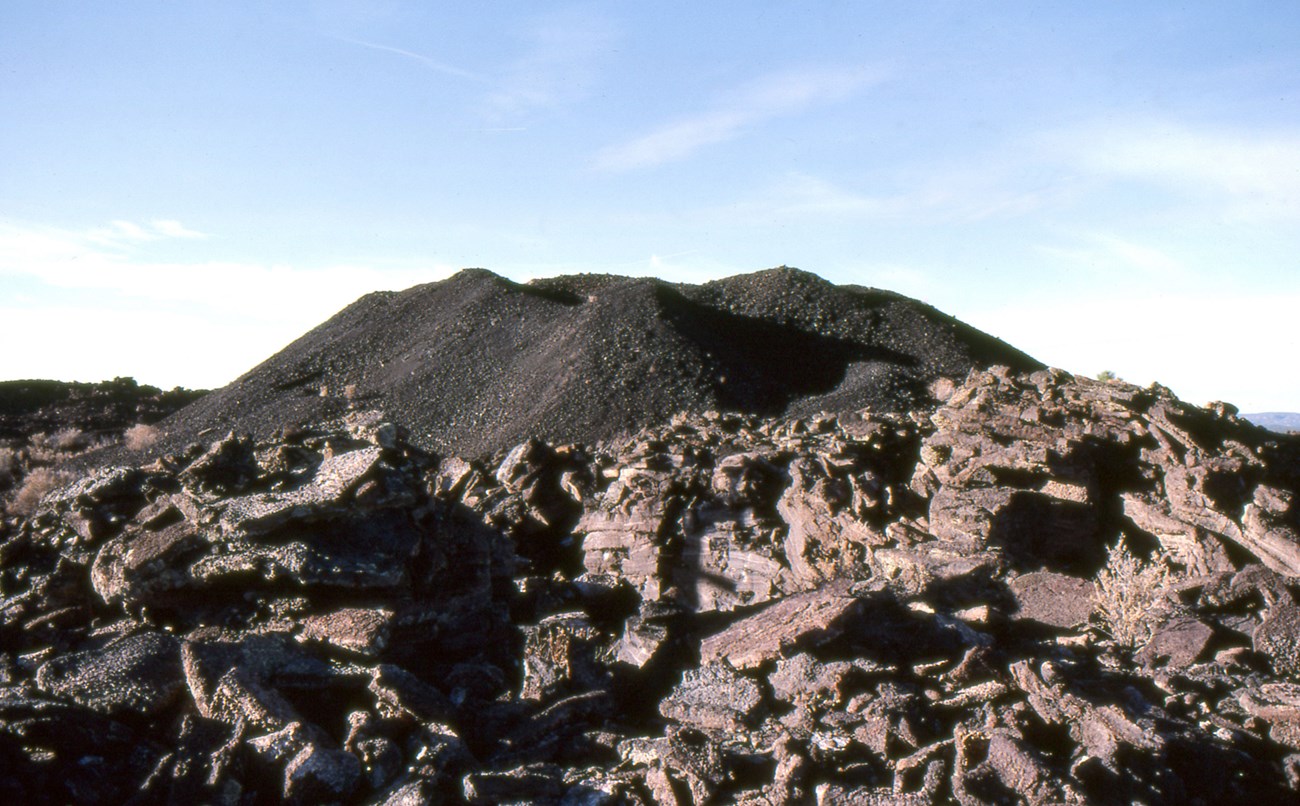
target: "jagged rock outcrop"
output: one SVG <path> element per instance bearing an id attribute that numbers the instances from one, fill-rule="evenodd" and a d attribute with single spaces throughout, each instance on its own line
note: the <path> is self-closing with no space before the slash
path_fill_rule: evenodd
<path id="1" fill-rule="evenodd" d="M 937 409 L 904 414 L 868 410 L 775 419 L 736 413 L 685 414 L 631 436 L 584 446 L 530 439 L 489 459 L 430 455 L 384 416 L 358 407 L 343 419 L 260 438 L 228 435 L 140 466 L 104 467 L 49 494 L 32 517 L 10 521 L 0 544 L 0 769 L 0 791 L 23 803 L 746 803 L 1286 803 L 1300 796 L 1300 645 L 1298 641 L 1300 442 L 1245 424 L 1227 407 L 1189 407 L 1162 389 L 1096 382 L 1055 371 L 991 370 L 936 387 Z"/>

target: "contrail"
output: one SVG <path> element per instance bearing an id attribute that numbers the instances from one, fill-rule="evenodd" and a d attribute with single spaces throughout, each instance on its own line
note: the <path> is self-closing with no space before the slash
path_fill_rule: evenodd
<path id="1" fill-rule="evenodd" d="M 450 65 L 435 60 L 423 55 L 399 48 L 366 41 L 337 36 L 331 36 L 337 40 L 368 48 L 395 54 L 414 60 L 437 72 L 480 83 L 487 84 L 491 82 L 481 75 Z"/>

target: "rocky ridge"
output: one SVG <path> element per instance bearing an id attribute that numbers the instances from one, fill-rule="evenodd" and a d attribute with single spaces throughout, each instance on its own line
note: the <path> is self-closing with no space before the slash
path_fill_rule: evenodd
<path id="1" fill-rule="evenodd" d="M 866 411 L 774 418 L 728 413 L 685 414 L 631 436 L 585 447 L 528 440 L 490 460 L 433 455 L 411 444 L 401 428 L 359 405 L 339 421 L 254 439 L 232 435 L 139 465 L 104 467 L 48 495 L 31 518 L 7 521 L 0 543 L 0 762 L 0 793 L 25 803 L 747 803 L 1291 803 L 1300 791 L 1300 509 L 1300 441 L 1246 424 L 1225 404 L 1198 409 L 1157 388 L 998 368 L 933 385 L 938 408 L 903 415 Z"/>
<path id="2" fill-rule="evenodd" d="M 121 377 L 96 384 L 42 380 L 0 381 L 0 440 L 25 439 L 36 433 L 50 433 L 74 427 L 89 440 L 101 436 L 119 436 L 129 426 L 140 423 L 152 424 L 203 396 L 207 392 L 177 388 L 167 391 L 152 386 L 139 384 L 133 378 Z"/>
<path id="3" fill-rule="evenodd" d="M 1300 413 L 1292 412 L 1263 412 L 1244 414 L 1242 416 L 1259 426 L 1283 433 L 1295 433 L 1300 430 Z"/>

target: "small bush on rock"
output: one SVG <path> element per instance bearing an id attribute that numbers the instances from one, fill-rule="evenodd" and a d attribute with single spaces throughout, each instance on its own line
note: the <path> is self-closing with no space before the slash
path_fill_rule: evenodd
<path id="1" fill-rule="evenodd" d="M 139 423 L 126 430 L 124 434 L 124 444 L 130 451 L 140 451 L 149 447 L 157 441 L 161 434 L 155 426 Z"/>
<path id="2" fill-rule="evenodd" d="M 1171 582 L 1171 570 L 1162 556 L 1145 563 L 1131 554 L 1120 540 L 1109 550 L 1106 567 L 1100 571 L 1094 583 L 1096 590 L 1093 615 L 1101 630 L 1119 645 L 1131 649 L 1139 647 L 1149 640 L 1157 627 L 1170 614 L 1170 606 L 1167 596 Z"/>

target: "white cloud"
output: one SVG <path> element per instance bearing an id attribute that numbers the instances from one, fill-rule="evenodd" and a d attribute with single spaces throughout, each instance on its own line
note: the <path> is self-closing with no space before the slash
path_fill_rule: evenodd
<path id="1" fill-rule="evenodd" d="M 1012 171 L 990 160 L 978 167 L 956 167 L 928 166 L 869 179 L 842 177 L 834 181 L 818 176 L 796 172 L 786 174 L 730 204 L 694 211 L 690 217 L 732 224 L 751 224 L 762 221 L 765 226 L 786 223 L 841 221 L 915 226 L 971 223 L 1003 219 L 1025 219 L 1042 210 L 1058 204 L 1072 191 L 1068 188 L 1027 184 Z"/>
<path id="2" fill-rule="evenodd" d="M 790 174 L 764 193 L 766 198 L 755 203 L 760 206 L 767 206 L 776 217 L 808 215 L 815 216 L 840 216 L 876 218 L 889 216 L 908 203 L 904 199 L 897 197 L 872 196 L 848 190 L 827 180 L 804 174 Z"/>
<path id="3" fill-rule="evenodd" d="M 11 282 L 22 292 L 0 294 L 9 302 L 0 313 L 7 344 L 28 344 L 28 348 L 0 353 L 0 377 L 25 376 L 95 378 L 127 373 L 158 384 L 219 385 L 233 379 L 232 370 L 245 370 L 362 295 L 375 290 L 398 289 L 446 277 L 454 269 L 441 265 L 383 270 L 357 265 L 300 266 L 270 265 L 205 259 L 188 262 L 150 258 L 150 244 L 165 237 L 192 238 L 198 235 L 178 222 L 162 220 L 143 225 L 122 221 L 89 230 L 77 231 L 0 221 L 0 292 Z M 94 295 L 94 304 L 78 307 L 87 293 Z M 185 365 L 187 355 L 197 366 Z M 86 367 L 106 367 L 97 373 Z"/>
<path id="4" fill-rule="evenodd" d="M 1195 126 L 1173 122 L 1128 121 L 1083 127 L 1075 131 L 1050 133 L 1041 138 L 1049 151 L 1079 169 L 1097 176 L 1143 180 L 1186 193 L 1205 194 L 1232 219 L 1259 221 L 1300 218 L 1300 129 L 1246 130 Z"/>
<path id="5" fill-rule="evenodd" d="M 110 239 L 117 238 L 130 241 L 142 241 L 151 240 L 153 235 L 143 227 L 135 223 L 128 221 L 117 220 L 112 222 L 109 228 L 103 230 L 105 238 Z"/>
<path id="6" fill-rule="evenodd" d="M 151 221 L 150 225 L 156 233 L 164 237 L 172 238 L 199 239 L 209 237 L 204 233 L 187 228 L 178 221 L 172 220 L 160 219 Z"/>
<path id="7" fill-rule="evenodd" d="M 948 311 L 1046 362 L 1069 371 L 1092 375 L 1106 369 L 1135 384 L 1163 383 L 1184 399 L 1197 405 L 1223 398 L 1247 411 L 1294 410 L 1300 403 L 1300 377 L 1279 363 L 1279 357 L 1300 353 L 1300 333 L 1294 328 L 1294 311 L 1300 309 L 1300 293 L 1245 293 L 1223 288 L 1212 293 L 1182 293 L 1166 288 L 1143 294 L 1108 295 L 1104 288 L 1092 295 L 1058 295 L 1037 300 L 1023 299 L 998 307 Z"/>
<path id="8" fill-rule="evenodd" d="M 663 127 L 647 135 L 622 145 L 604 149 L 597 155 L 596 165 L 600 170 L 621 171 L 679 160 L 704 147 L 731 139 L 736 136 L 745 124 L 753 120 L 740 112 L 723 111 L 703 115 Z"/>
<path id="9" fill-rule="evenodd" d="M 51 378 L 63 380 L 98 381 L 120 376 L 133 376 L 142 382 L 168 387 L 212 388 L 226 384 L 279 349 L 316 322 L 303 322 L 293 311 L 280 322 L 194 316 L 190 312 L 165 306 L 141 306 L 119 301 L 113 303 L 13 305 L 0 306 L 0 339 L 22 348 L 6 350 L 0 358 L 0 378 Z"/>
<path id="10" fill-rule="evenodd" d="M 109 291 L 133 298 L 165 302 L 189 302 L 220 310 L 279 309 L 287 298 L 310 306 L 324 300 L 348 299 L 396 283 L 414 284 L 430 277 L 427 270 L 380 271 L 366 266 L 342 265 L 303 267 L 207 260 L 182 263 L 152 260 L 147 253 L 147 243 L 167 237 L 193 238 L 200 236 L 174 221 L 153 222 L 147 226 L 116 220 L 111 226 L 79 231 L 0 222 L 0 276 L 25 276 L 50 286 L 72 289 Z M 433 267 L 434 273 L 451 271 L 450 267 Z M 175 233 L 165 237 L 164 230 Z"/>
<path id="11" fill-rule="evenodd" d="M 1300 222 L 1300 131 L 1257 132 L 1199 129 L 1185 125 L 1134 122 L 1086 126 L 1067 132 L 1044 132 L 1018 137 L 991 148 L 923 163 L 906 163 L 865 176 L 842 175 L 831 179 L 792 172 L 730 207 L 733 216 L 773 221 L 826 217 L 916 225 L 1055 218 L 1065 214 L 1085 220 L 1106 214 L 1114 205 L 1104 193 L 1123 188 L 1128 201 L 1154 219 L 1185 225 L 1193 221 L 1216 226 L 1228 221 L 1276 228 Z M 660 129 L 648 136 L 600 153 L 597 165 L 618 171 L 683 157 L 710 143 L 731 139 L 760 118 L 746 116 L 729 107 Z M 1128 266 L 1146 273 L 1176 276 L 1187 270 L 1175 250 L 1123 238 L 1086 235 L 1087 247 L 1076 249 L 1079 260 Z M 805 96 L 777 91 L 766 97 L 794 99 Z"/>
<path id="12" fill-rule="evenodd" d="M 1031 219 L 1066 213 L 1091 219 L 1112 209 L 1105 193 L 1124 189 L 1126 200 L 1154 219 L 1220 225 L 1226 221 L 1275 227 L 1300 222 L 1300 130 L 1245 131 L 1130 120 L 1024 135 L 975 152 L 875 171 L 870 179 L 845 175 L 831 179 L 793 173 L 729 207 L 734 214 L 766 221 L 816 216 L 921 224 Z M 816 82 L 778 81 L 737 95 L 740 100 L 663 127 L 643 137 L 597 153 L 596 166 L 613 172 L 686 158 L 705 146 L 737 138 L 749 127 L 812 102 Z M 1099 239 L 1086 250 L 1088 259 L 1125 263 L 1146 272 L 1175 275 L 1183 271 L 1180 258 L 1141 243 Z M 848 81 L 835 85 L 845 93 Z"/>
<path id="13" fill-rule="evenodd" d="M 1150 275 L 1174 278 L 1187 273 L 1185 266 L 1178 260 L 1159 248 L 1112 236 L 1097 236 L 1100 243 L 1128 266 Z"/>
<path id="14" fill-rule="evenodd" d="M 810 106 L 844 99 L 868 84 L 879 81 L 879 74 L 859 67 L 793 70 L 766 76 L 737 90 L 714 108 L 660 127 L 647 134 L 624 143 L 607 147 L 597 152 L 594 162 L 596 169 L 614 172 L 630 170 L 685 159 L 700 149 L 739 137 L 749 128 L 768 120 L 796 113 Z"/>
<path id="15" fill-rule="evenodd" d="M 979 180 L 972 176 L 918 177 L 913 183 L 892 181 L 875 193 L 854 188 L 846 182 L 837 182 L 813 175 L 791 172 L 729 203 L 712 205 L 674 214 L 678 220 L 708 223 L 715 226 L 772 227 L 845 222 L 917 226 L 979 221 L 992 217 L 1021 218 L 1046 202 L 1043 194 L 1033 195 L 997 187 L 995 176 Z"/>
<path id="16" fill-rule="evenodd" d="M 156 219 L 144 224 L 123 220 L 115 220 L 106 226 L 94 228 L 70 240 L 93 243 L 103 246 L 122 246 L 166 239 L 196 239 L 207 238 L 206 234 L 187 228 L 179 221 L 167 219 Z M 73 234 L 64 232 L 60 237 L 66 240 Z M 33 231 L 27 231 L 26 235 L 33 235 Z"/>

